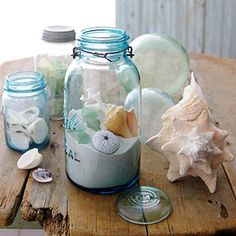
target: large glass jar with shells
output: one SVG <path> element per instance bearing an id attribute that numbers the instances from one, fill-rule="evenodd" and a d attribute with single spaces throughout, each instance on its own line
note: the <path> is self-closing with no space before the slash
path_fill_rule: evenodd
<path id="1" fill-rule="evenodd" d="M 138 71 L 130 58 L 133 56 L 132 49 L 128 44 L 129 35 L 123 29 L 111 28 L 90 28 L 82 30 L 76 41 L 78 46 L 73 50 L 74 59 L 67 71 L 65 81 L 64 125 L 65 127 L 65 140 L 66 172 L 69 179 L 78 186 L 89 191 L 99 193 L 113 193 L 132 186 L 138 180 L 140 161 L 140 143 L 139 139 L 140 115 L 140 80 Z M 138 95 L 131 106 L 127 96 L 134 91 L 138 91 Z"/>

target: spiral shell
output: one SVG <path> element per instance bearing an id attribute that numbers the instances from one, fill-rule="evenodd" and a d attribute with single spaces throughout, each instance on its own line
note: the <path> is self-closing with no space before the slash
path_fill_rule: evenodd
<path id="1" fill-rule="evenodd" d="M 168 180 L 172 182 L 182 177 L 190 175 L 193 176 L 199 176 L 205 183 L 212 194 L 216 189 L 217 169 L 222 162 L 231 161 L 233 160 L 233 156 L 231 152 L 230 153 L 225 145 L 225 139 L 229 133 L 225 130 L 221 130 L 211 123 L 210 118 L 210 110 L 199 85 L 196 83 L 193 73 L 192 76 L 191 84 L 185 88 L 183 98 L 179 103 L 172 107 L 162 116 L 163 124 L 163 128 L 159 133 L 148 140 L 147 144 L 152 148 L 159 151 L 164 151 L 170 163 L 170 166 L 167 175 Z"/>

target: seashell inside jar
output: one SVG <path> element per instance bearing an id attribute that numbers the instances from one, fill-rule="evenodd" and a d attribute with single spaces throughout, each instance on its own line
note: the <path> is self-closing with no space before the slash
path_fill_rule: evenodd
<path id="1" fill-rule="evenodd" d="M 6 79 L 3 96 L 3 105 L 4 123 L 6 143 L 10 149 L 23 152 L 33 148 L 37 148 L 40 150 L 47 146 L 49 142 L 49 111 L 47 97 L 47 93 L 45 89 L 46 85 L 41 74 L 34 72 L 20 72 L 9 75 Z"/>
<path id="2" fill-rule="evenodd" d="M 136 115 L 134 109 L 126 111 L 123 106 L 118 106 L 114 104 L 105 104 L 98 98 L 100 105 L 96 102 L 86 104 L 83 108 L 76 110 L 72 109 L 69 113 L 65 126 L 65 146 L 67 170 L 67 174 L 70 180 L 79 186 L 93 192 L 100 193 L 109 193 L 118 191 L 118 189 L 127 184 L 129 185 L 136 181 L 139 170 L 140 150 L 140 144 L 138 136 L 138 127 Z M 84 100 L 84 94 L 81 98 Z M 103 110 L 104 114 L 100 115 Z"/>

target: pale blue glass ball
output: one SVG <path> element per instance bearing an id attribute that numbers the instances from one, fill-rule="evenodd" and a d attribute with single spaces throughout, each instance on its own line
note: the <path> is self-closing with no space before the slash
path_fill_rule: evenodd
<path id="1" fill-rule="evenodd" d="M 175 97 L 177 93 L 181 93 L 189 77 L 190 70 L 189 65 L 189 60 L 187 52 L 179 42 L 170 36 L 162 34 L 145 34 L 138 37 L 130 44 L 133 48 L 135 56 L 134 55 L 133 60 L 139 71 L 141 79 L 141 84 L 142 88 L 158 88 L 167 93 L 171 96 Z"/>
<path id="2" fill-rule="evenodd" d="M 142 88 L 141 119 L 141 135 L 140 137 L 142 142 L 144 143 L 150 138 L 155 135 L 161 130 L 162 126 L 162 122 L 161 117 L 168 109 L 174 105 L 175 105 L 173 98 L 166 93 L 156 88 L 144 88 L 143 90 Z M 129 110 L 136 106 L 139 91 L 136 89 L 129 93 L 127 97 L 124 105 L 125 109 Z"/>

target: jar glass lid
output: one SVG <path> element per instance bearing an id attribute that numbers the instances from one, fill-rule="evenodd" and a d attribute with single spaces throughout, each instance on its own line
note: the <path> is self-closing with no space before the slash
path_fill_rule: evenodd
<path id="1" fill-rule="evenodd" d="M 165 219 L 169 216 L 172 211 L 172 205 L 167 195 L 159 189 L 154 187 L 146 186 L 139 186 L 127 190 L 121 193 L 117 200 L 116 207 L 118 214 L 124 219 L 132 223 L 145 225 L 149 224 L 153 224 L 161 221 Z"/>

